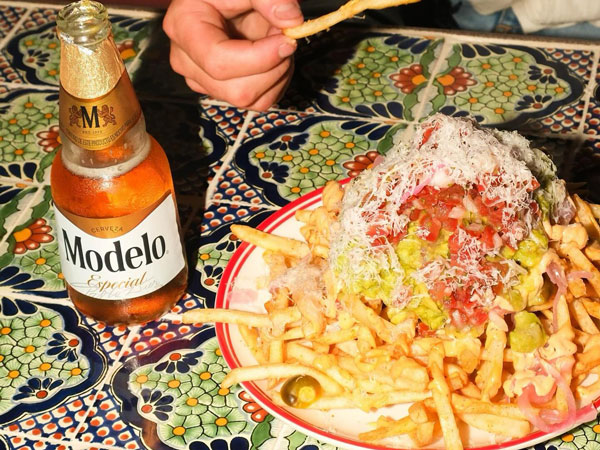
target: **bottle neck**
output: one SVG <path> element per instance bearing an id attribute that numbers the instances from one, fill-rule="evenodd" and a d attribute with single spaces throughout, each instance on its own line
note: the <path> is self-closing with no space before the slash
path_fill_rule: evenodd
<path id="1" fill-rule="evenodd" d="M 85 176 L 102 177 L 115 175 L 115 171 L 123 173 L 141 162 L 149 152 L 150 142 L 141 108 L 126 70 L 110 32 L 110 23 L 103 5 L 83 0 L 66 7 L 59 15 L 58 32 L 61 42 L 59 113 L 63 163 L 73 172 Z"/>
<path id="2" fill-rule="evenodd" d="M 89 178 L 112 178 L 126 173 L 135 167 L 145 159 L 150 151 L 151 141 L 146 129 L 144 117 L 141 113 L 137 122 L 121 138 L 118 145 L 112 145 L 105 149 L 99 150 L 90 150 L 74 144 L 65 134 L 61 128 L 60 132 L 62 144 L 61 151 L 62 162 L 68 170 L 77 175 Z"/>

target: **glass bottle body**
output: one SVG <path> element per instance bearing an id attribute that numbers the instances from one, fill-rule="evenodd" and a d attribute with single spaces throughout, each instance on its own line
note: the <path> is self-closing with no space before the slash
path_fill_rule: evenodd
<path id="1" fill-rule="evenodd" d="M 110 166 L 103 168 L 107 175 L 101 176 L 93 176 L 99 169 L 83 169 L 79 167 L 74 170 L 64 153 L 66 149 L 60 149 L 54 160 L 51 171 L 51 190 L 55 206 L 74 215 L 89 218 L 110 219 L 124 217 L 153 205 L 167 194 L 175 195 L 169 165 L 163 148 L 148 134 L 149 148 L 145 157 L 138 164 L 122 173 L 111 173 Z M 68 293 L 75 306 L 82 312 L 98 320 L 113 324 L 123 324 L 141 323 L 158 318 L 172 307 L 185 291 L 187 280 L 187 267 L 184 267 L 170 282 L 151 293 L 123 300 L 95 298 L 84 294 L 67 283 Z M 94 153 L 95 159 L 102 160 L 114 158 L 115 149 L 110 149 Z"/>

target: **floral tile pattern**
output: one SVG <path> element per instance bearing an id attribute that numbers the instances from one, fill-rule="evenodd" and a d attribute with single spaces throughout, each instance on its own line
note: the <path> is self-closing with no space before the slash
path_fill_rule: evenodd
<path id="1" fill-rule="evenodd" d="M 316 109 L 329 113 L 380 118 L 385 120 L 394 119 L 414 120 L 417 105 L 421 102 L 433 64 L 442 47 L 443 40 L 431 40 L 423 38 L 408 37 L 396 34 L 364 33 L 341 31 L 334 31 L 314 47 L 310 47 L 298 55 L 298 63 L 297 82 L 292 84 L 292 91 L 300 86 L 309 87 L 309 92 L 317 97 L 309 100 Z"/>
<path id="2" fill-rule="evenodd" d="M 56 33 L 56 22 L 57 9 L 41 8 L 32 11 L 21 27 L 7 44 L 4 56 L 14 70 L 19 73 L 18 78 L 29 83 L 58 86 L 59 80 L 60 43 Z M 126 65 L 130 64 L 145 45 L 145 41 L 152 30 L 156 26 L 155 22 L 145 19 L 114 15 L 110 17 L 113 27 L 113 33 L 116 44 Z M 10 81 L 6 73 L 0 80 Z"/>
<path id="3" fill-rule="evenodd" d="M 0 257 L 0 270 L 2 274 L 19 273 L 20 283 L 9 285 L 11 289 L 20 290 L 27 292 L 34 291 L 40 295 L 61 298 L 66 296 L 65 288 L 58 253 L 58 245 L 54 232 L 54 215 L 51 206 L 50 188 L 47 186 L 35 191 L 26 207 L 18 208 L 19 193 L 5 208 L 18 209 L 19 214 L 13 213 L 18 220 L 10 220 L 11 230 L 5 241 L 6 252 Z M 23 194 L 33 190 L 33 187 L 22 191 Z"/>
<path id="4" fill-rule="evenodd" d="M 213 326 L 200 330 L 190 338 L 173 340 L 164 343 L 148 353 L 128 359 L 115 374 L 112 385 L 118 400 L 131 406 L 123 417 L 126 423 L 141 431 L 140 439 L 153 449 L 211 448 L 215 439 L 237 439 L 240 445 L 253 444 L 256 448 L 277 435 L 271 434 L 273 418 L 260 409 L 239 386 L 226 389 L 219 387 L 228 370 L 220 352 Z"/>
<path id="5" fill-rule="evenodd" d="M 60 138 L 58 134 L 58 93 L 53 90 L 20 89 L 10 91 L 0 97 L 0 177 L 19 178 L 23 181 L 32 182 L 40 182 L 44 181 L 56 150 L 60 143 Z"/>
<path id="6" fill-rule="evenodd" d="M 169 42 L 160 28 L 161 17 L 124 11 L 110 15 L 116 41 L 142 103 L 149 132 L 164 146 L 171 164 L 190 267 L 189 290 L 165 318 L 132 328 L 107 326 L 77 313 L 66 297 L 57 251 L 49 186 L 49 167 L 60 146 L 57 99 L 59 49 L 54 27 L 57 9 L 4 1 L 0 10 L 0 450 L 95 448 L 117 449 L 264 450 L 327 450 L 336 448 L 310 438 L 269 415 L 240 387 L 225 391 L 218 384 L 227 371 L 211 326 L 181 324 L 180 315 L 186 310 L 212 306 L 226 265 L 241 241 L 229 231 L 231 223 L 259 224 L 280 207 L 330 180 L 356 176 L 387 151 L 395 133 L 407 131 L 436 111 L 458 116 L 473 115 L 482 125 L 517 129 L 550 154 L 570 187 L 600 203 L 600 101 L 598 61 L 600 46 L 588 45 L 490 41 L 475 44 L 456 35 L 431 38 L 418 33 L 366 31 L 337 27 L 310 41 L 302 41 L 296 55 L 296 71 L 290 87 L 276 107 L 265 113 L 249 112 L 218 103 L 194 93 L 168 67 Z M 600 449 L 600 426 L 597 419 L 533 449 Z"/>
<path id="7" fill-rule="evenodd" d="M 591 70 L 591 61 L 589 54 L 585 54 L 586 65 L 573 68 L 553 56 L 553 51 L 520 46 L 496 45 L 455 44 L 432 82 L 432 88 L 435 93 L 425 110 L 427 114 L 439 111 L 451 115 L 463 115 L 467 113 L 473 116 L 482 124 L 527 130 L 561 132 L 571 132 L 576 131 L 584 102 L 583 95 Z"/>
<path id="8" fill-rule="evenodd" d="M 12 431 L 25 431 L 48 436 L 59 434 L 65 435 L 77 417 L 71 412 L 81 407 L 82 400 L 69 400 L 87 392 L 102 380 L 108 367 L 107 355 L 99 348 L 96 333 L 82 324 L 78 313 L 70 306 L 30 302 L 17 298 L 3 297 L 0 302 L 0 372 L 3 380 L 0 387 L 0 423 Z M 50 413 L 38 412 L 46 410 Z"/>
<path id="9" fill-rule="evenodd" d="M 342 119 L 332 116 L 312 115 L 294 123 L 273 128 L 254 138 L 247 139 L 236 152 L 234 163 L 239 169 L 244 171 L 244 178 L 254 185 L 273 204 L 282 206 L 288 202 L 324 185 L 329 180 L 341 180 L 356 172 L 364 160 L 361 156 L 368 158 L 376 152 L 378 145 L 392 127 L 391 123 L 367 120 L 362 118 L 350 119 Z"/>

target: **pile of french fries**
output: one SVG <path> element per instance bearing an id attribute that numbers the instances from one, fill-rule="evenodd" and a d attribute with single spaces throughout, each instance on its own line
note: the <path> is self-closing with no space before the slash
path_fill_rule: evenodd
<path id="1" fill-rule="evenodd" d="M 359 435 L 360 440 L 373 442 L 400 435 L 408 435 L 416 447 L 428 446 L 443 436 L 446 450 L 462 449 L 467 440 L 461 433 L 462 424 L 494 434 L 501 440 L 524 437 L 535 430 L 518 406 L 516 396 L 505 393 L 503 383 L 516 372 L 513 363 L 518 355 L 507 346 L 507 333 L 492 320 L 487 323 L 480 336 L 448 337 L 440 336 L 420 337 L 415 334 L 415 322 L 410 320 L 394 325 L 386 318 L 383 303 L 336 291 L 334 276 L 327 266 L 330 237 L 335 230 L 344 190 L 335 182 L 328 182 L 322 193 L 323 204 L 314 210 L 297 210 L 296 219 L 303 223 L 301 231 L 305 241 L 276 236 L 241 225 L 232 225 L 231 230 L 239 238 L 264 250 L 263 256 L 273 281 L 297 267 L 307 272 L 315 267 L 322 276 L 301 281 L 322 283 L 321 295 L 315 295 L 315 289 L 292 289 L 282 285 L 271 289 L 272 297 L 265 305 L 266 314 L 212 308 L 187 311 L 182 319 L 188 323 L 222 322 L 236 325 L 258 363 L 254 366 L 234 368 L 224 380 L 223 388 L 244 381 L 268 380 L 269 393 L 274 402 L 284 405 L 280 390 L 282 382 L 296 376 L 310 376 L 319 383 L 321 395 L 307 407 L 323 410 L 342 408 L 358 408 L 367 411 L 398 404 L 410 404 L 406 417 L 379 417 L 372 430 Z M 551 295 L 546 303 L 528 309 L 539 316 L 550 338 L 559 339 L 563 348 L 572 348 L 571 354 L 561 356 L 570 361 L 572 369 L 565 376 L 580 405 L 588 403 L 600 393 L 600 228 L 600 205 L 588 204 L 577 196 L 571 196 L 578 213 L 570 225 L 543 224 L 550 241 L 550 249 L 542 261 L 557 261 L 566 272 L 569 290 L 554 303 Z M 551 400 L 534 408 L 539 415 L 544 408 L 566 413 L 567 405 L 564 393 L 559 388 Z M 554 320 L 559 327 L 552 333 Z"/>

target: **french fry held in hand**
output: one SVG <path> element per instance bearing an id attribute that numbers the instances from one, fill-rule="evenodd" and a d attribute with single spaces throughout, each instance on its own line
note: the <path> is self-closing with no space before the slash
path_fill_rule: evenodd
<path id="1" fill-rule="evenodd" d="M 336 10 L 332 12 L 314 19 L 308 20 L 300 25 L 282 30 L 287 37 L 298 39 L 310 36 L 319 32 L 326 30 L 336 24 L 352 17 L 368 9 L 381 9 L 418 2 L 420 0 L 350 0 Z"/>
<path id="2" fill-rule="evenodd" d="M 399 310 L 377 298 L 369 298 L 359 289 L 339 290 L 339 280 L 327 255 L 340 228 L 346 193 L 336 182 L 328 182 L 323 191 L 323 205 L 309 211 L 296 211 L 296 219 L 302 222 L 303 241 L 267 234 L 242 226 L 232 225 L 232 231 L 241 239 L 263 249 L 270 270 L 271 296 L 263 314 L 242 311 L 201 309 L 184 313 L 184 322 L 223 322 L 239 326 L 241 335 L 257 361 L 256 366 L 235 368 L 223 381 L 224 388 L 239 382 L 265 380 L 272 402 L 290 408 L 313 408 L 325 411 L 352 408 L 373 412 L 390 405 L 409 404 L 408 413 L 398 417 L 380 416 L 373 428 L 358 435 L 360 440 L 385 443 L 388 438 L 404 436 L 415 446 L 442 445 L 451 450 L 464 448 L 459 429 L 465 426 L 495 434 L 499 440 L 522 437 L 546 425 L 541 416 L 572 417 L 574 398 L 588 402 L 600 395 L 600 381 L 589 380 L 589 375 L 600 376 L 600 276 L 599 205 L 590 205 L 577 196 L 565 198 L 566 209 L 572 208 L 574 214 L 569 223 L 556 224 L 544 217 L 537 239 L 546 243 L 533 263 L 519 254 L 507 264 L 522 264 L 516 269 L 528 288 L 498 296 L 502 306 L 479 325 L 462 330 L 441 328 L 436 332 L 419 326 L 424 323 L 413 311 Z M 526 335 L 541 338 L 541 344 L 533 349 L 519 345 L 515 332 L 519 319 L 527 322 Z M 415 249 L 408 258 L 424 256 Z M 521 249 L 516 245 L 508 254 L 515 254 Z"/>

